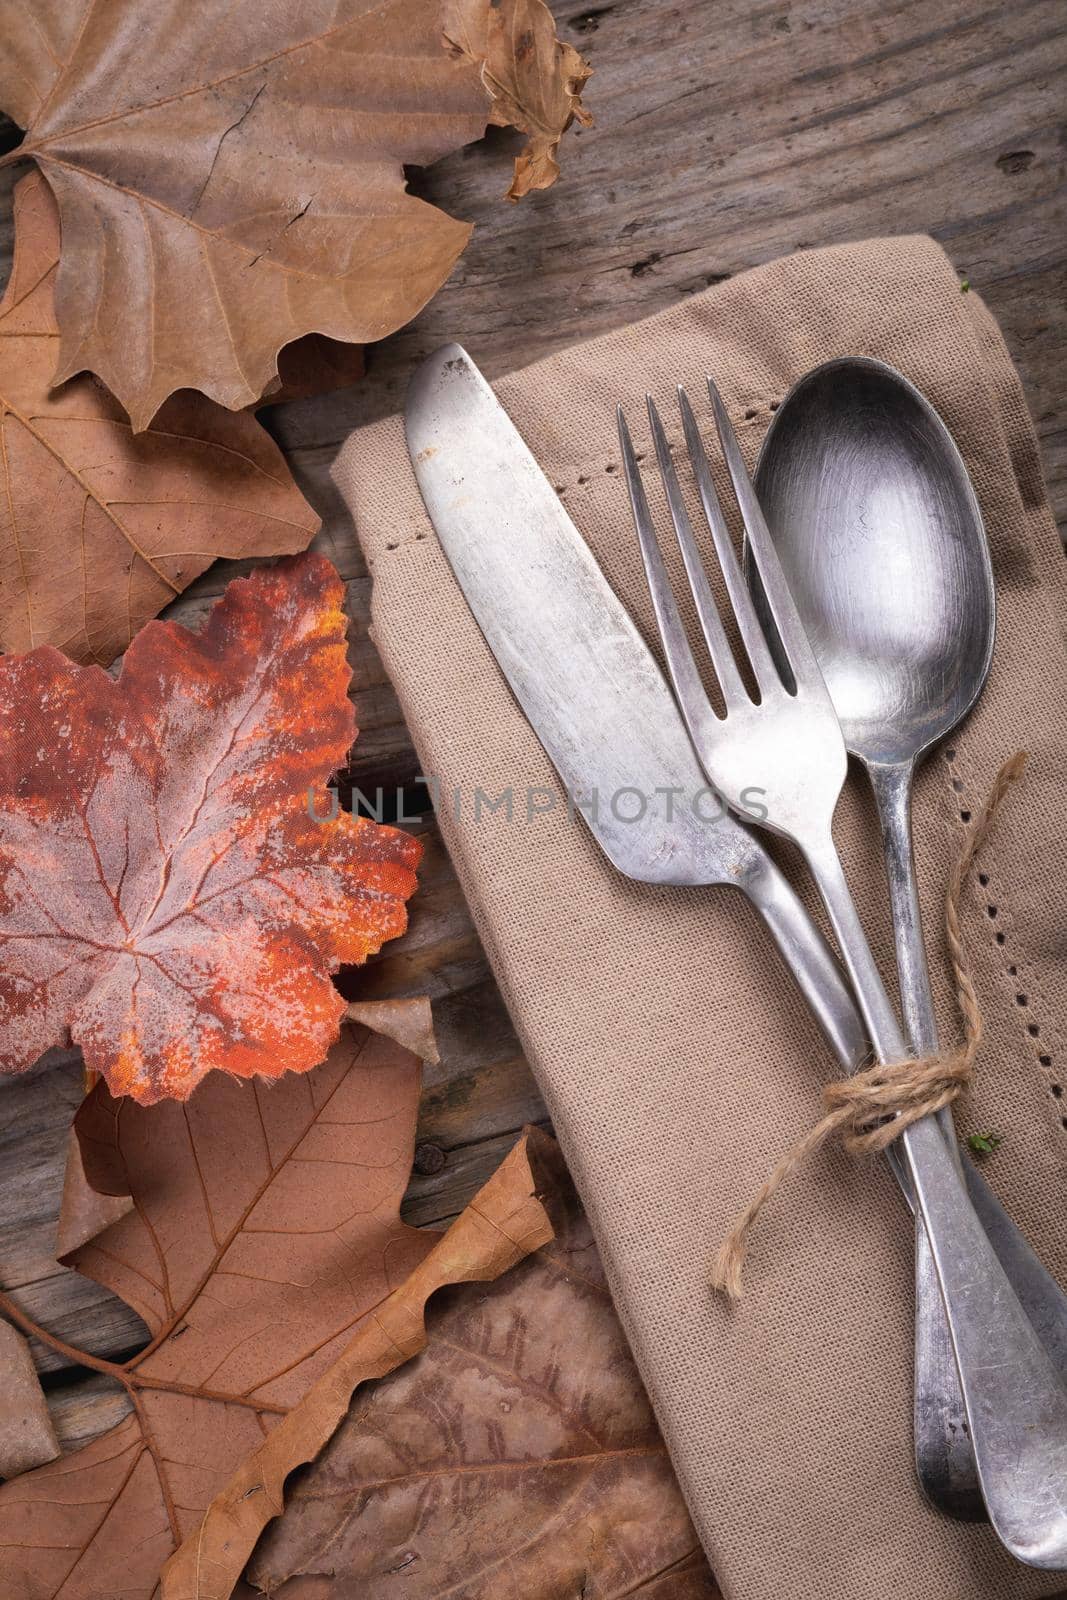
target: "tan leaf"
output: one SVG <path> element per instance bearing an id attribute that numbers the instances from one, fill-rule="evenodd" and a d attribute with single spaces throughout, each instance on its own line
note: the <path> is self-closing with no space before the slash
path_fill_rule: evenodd
<path id="1" fill-rule="evenodd" d="M 329 393 L 356 383 L 365 373 L 364 352 L 362 346 L 343 343 L 312 332 L 279 351 L 279 375 L 255 407 L 281 404 Z"/>
<path id="2" fill-rule="evenodd" d="M 100 376 L 142 429 L 176 388 L 197 388 L 233 410 L 254 403 L 276 379 L 278 350 L 309 331 L 358 345 L 382 338 L 412 317 L 444 281 L 469 237 L 470 227 L 406 193 L 403 164 L 425 165 L 480 136 L 489 117 L 489 96 L 476 63 L 443 49 L 440 11 L 434 0 L 289 0 L 234 6 L 231 0 L 47 0 L 28 11 L 25 0 L 0 0 L 0 104 L 28 131 L 24 144 L 6 160 L 34 157 L 60 203 L 63 245 L 56 299 L 62 335 L 54 380 L 88 369 Z"/>
<path id="3" fill-rule="evenodd" d="M 538 1197 L 523 1139 L 402 1286 L 368 1317 L 333 1365 L 237 1471 L 210 1506 L 200 1527 L 167 1563 L 162 1572 L 162 1600 L 228 1600 L 263 1527 L 283 1509 L 286 1477 L 294 1468 L 313 1459 L 338 1428 L 356 1385 L 378 1378 L 415 1356 L 426 1345 L 425 1304 L 432 1294 L 446 1285 L 495 1279 L 552 1237 L 552 1226 Z"/>
<path id="4" fill-rule="evenodd" d="M 83 1149 L 74 1127 L 69 1130 L 61 1204 L 56 1233 L 55 1256 L 58 1261 L 68 1262 L 79 1248 L 133 1210 L 133 1201 L 124 1172 L 113 1172 L 106 1175 L 94 1174 L 94 1183 L 86 1172 Z"/>
<path id="5" fill-rule="evenodd" d="M 26 1339 L 11 1324 L 0 1318 L 0 1479 L 11 1478 L 55 1459 L 60 1453 L 46 1402 Z"/>
<path id="6" fill-rule="evenodd" d="M 349 1003 L 346 1013 L 349 1019 L 390 1037 L 424 1061 L 437 1064 L 440 1060 L 435 1037 L 430 1002 L 425 996 L 409 999 L 388 999 L 377 1001 Z"/>
<path id="7" fill-rule="evenodd" d="M 55 204 L 43 178 L 32 172 L 15 189 L 16 249 L 13 271 L 0 310 L 0 650 L 21 651 L 51 642 L 79 661 L 108 664 L 128 646 L 135 632 L 219 556 L 264 556 L 301 550 L 317 530 L 318 519 L 299 493 L 277 446 L 252 416 L 233 415 L 192 393 L 170 400 L 149 431 L 135 436 L 119 403 L 90 377 L 77 378 L 58 390 L 51 388 L 59 337 L 53 302 L 60 234 Z"/>
<path id="8" fill-rule="evenodd" d="M 418 1060 L 388 1039 L 348 1025 L 326 1061 L 307 1075 L 288 1075 L 269 1088 L 215 1074 L 186 1102 L 145 1107 L 111 1097 L 103 1083 L 86 1099 L 76 1121 L 87 1170 L 115 1186 L 123 1169 L 136 1209 L 71 1256 L 77 1269 L 120 1295 L 146 1322 L 151 1338 L 144 1350 L 121 1366 L 65 1349 L 66 1357 L 107 1373 L 126 1389 L 134 1414 L 84 1449 L 0 1487 L 0 1591 L 28 1600 L 150 1599 L 163 1562 L 193 1528 L 237 1466 L 332 1364 L 356 1331 L 425 1258 L 440 1236 L 403 1225 L 398 1212 L 412 1160 L 420 1071 Z M 7 1295 L 0 1295 L 3 1314 L 55 1345 Z"/>
<path id="9" fill-rule="evenodd" d="M 528 1600 L 631 1600 L 718 1600 L 718 1593 L 688 1516 L 611 1303 L 589 1229 L 551 1141 L 539 1134 L 530 1141 L 534 1170 L 555 1230 L 555 1239 L 490 1289 L 456 1291 L 429 1312 L 427 1349 L 416 1361 L 359 1396 L 317 1462 L 291 1485 L 285 1515 L 261 1540 L 246 1576 L 276 1600 L 397 1600 L 499 1600 L 504 1594 Z"/>
<path id="10" fill-rule="evenodd" d="M 506 197 L 516 200 L 532 190 L 550 187 L 559 175 L 557 152 L 562 135 L 575 119 L 587 127 L 593 120 L 581 103 L 581 93 L 593 71 L 574 48 L 557 40 L 553 17 L 543 0 L 496 0 L 487 7 L 482 0 L 444 0 L 443 25 L 446 40 L 458 56 L 475 64 L 493 101 L 491 120 L 497 126 L 513 126 L 529 135 L 527 144 L 516 159 L 514 177 Z"/>

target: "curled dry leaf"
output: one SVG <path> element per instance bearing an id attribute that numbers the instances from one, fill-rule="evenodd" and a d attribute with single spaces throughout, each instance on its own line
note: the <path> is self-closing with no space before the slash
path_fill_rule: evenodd
<path id="1" fill-rule="evenodd" d="M 449 275 L 471 229 L 406 192 L 403 164 L 425 165 L 481 136 L 491 112 L 478 63 L 444 49 L 439 5 L 429 0 L 289 0 L 234 6 L 230 0 L 78 1 L 37 7 L 29 24 L 24 0 L 0 0 L 0 104 L 28 134 L 11 161 L 30 155 L 45 172 L 60 207 L 63 245 L 57 292 L 61 340 L 54 381 L 89 368 L 103 380 L 142 429 L 176 388 L 196 388 L 233 410 L 254 403 L 276 379 L 278 349 L 310 331 L 355 344 L 378 340 L 410 320 Z"/>
<path id="2" fill-rule="evenodd" d="M 338 1428 L 356 1385 L 378 1378 L 415 1356 L 427 1343 L 426 1302 L 433 1293 L 446 1285 L 495 1279 L 552 1237 L 552 1225 L 539 1198 L 523 1139 L 402 1285 L 363 1322 L 344 1351 L 237 1471 L 210 1506 L 201 1525 L 167 1563 L 162 1572 L 162 1600 L 228 1600 L 263 1527 L 283 1510 L 286 1477 L 294 1468 L 313 1459 Z"/>
<path id="3" fill-rule="evenodd" d="M 499 127 L 513 126 L 530 136 L 516 160 L 514 176 L 506 197 L 516 200 L 534 189 L 544 189 L 554 183 L 560 172 L 557 156 L 561 136 L 576 118 L 585 127 L 593 121 L 581 102 L 582 91 L 593 71 L 577 51 L 556 38 L 554 19 L 544 0 L 495 0 L 487 7 L 482 0 L 444 0 L 443 24 L 446 40 L 456 55 L 477 65 L 492 102 L 491 122 Z"/>
<path id="4" fill-rule="evenodd" d="M 429 1253 L 439 1236 L 401 1224 L 398 1211 L 412 1161 L 420 1071 L 418 1060 L 389 1040 L 349 1024 L 321 1067 L 270 1086 L 215 1074 L 185 1103 L 167 1102 L 148 1108 L 112 1097 L 102 1083 L 88 1096 L 75 1122 L 91 1180 L 129 1188 L 136 1208 L 68 1258 L 68 1264 L 117 1293 L 145 1319 L 151 1337 L 143 1352 L 119 1366 L 64 1347 L 65 1356 L 116 1378 L 133 1401 L 133 1414 L 84 1449 L 0 1487 L 0 1590 L 24 1600 L 151 1600 L 160 1569 L 240 1463 L 331 1365 L 359 1327 Z M 46 1342 L 57 1343 L 0 1294 L 0 1310 Z"/>
<path id="5" fill-rule="evenodd" d="M 60 336 L 53 305 L 60 232 L 55 202 L 41 176 L 31 172 L 15 191 L 16 249 L 13 270 L 0 311 L 0 650 L 21 651 L 51 642 L 79 661 L 109 663 L 128 646 L 137 630 L 219 556 L 265 556 L 302 550 L 318 527 L 318 519 L 297 490 L 279 449 L 253 417 L 230 413 L 192 393 L 170 401 L 147 432 L 135 436 L 121 407 L 97 382 L 83 376 L 54 391 L 51 386 Z"/>
<path id="6" fill-rule="evenodd" d="M 552 1142 L 537 1134 L 529 1146 L 556 1237 L 487 1291 L 458 1290 L 429 1311 L 429 1345 L 414 1363 L 359 1395 L 320 1459 L 291 1485 L 285 1516 L 266 1532 L 247 1571 L 248 1580 L 277 1600 L 393 1600 L 402 1591 L 405 1600 L 498 1600 L 504 1593 L 528 1600 L 623 1600 L 719 1600 L 612 1306 L 589 1229 Z"/>
<path id="7" fill-rule="evenodd" d="M 104 1175 L 94 1172 L 92 1182 L 85 1168 L 84 1152 L 75 1128 L 69 1130 L 61 1204 L 56 1233 L 55 1256 L 60 1262 L 72 1256 L 79 1247 L 94 1238 L 134 1209 L 124 1171 L 110 1171 Z"/>
<path id="8" fill-rule="evenodd" d="M 283 404 L 331 392 L 355 384 L 365 373 L 364 349 L 358 345 L 346 344 L 312 332 L 279 351 L 279 375 L 277 381 L 262 396 L 256 407 Z"/>
<path id="9" fill-rule="evenodd" d="M 423 1060 L 436 1064 L 440 1061 L 435 1038 L 430 1002 L 425 996 L 412 999 L 388 999 L 377 1001 L 353 1002 L 348 1005 L 346 1014 L 349 1019 L 390 1037 Z"/>
<path id="10" fill-rule="evenodd" d="M 198 635 L 172 623 L 150 622 L 132 643 L 116 681 L 96 667 L 76 667 L 49 646 L 0 662 L 0 1070 L 22 1071 L 50 1046 L 73 1040 L 114 1091 L 145 1102 L 187 1094 L 213 1067 L 244 1077 L 307 1070 L 324 1058 L 346 1007 L 329 976 L 342 963 L 358 963 L 404 929 L 419 847 L 409 835 L 342 812 L 325 822 L 325 779 L 342 761 L 354 735 L 340 578 L 326 559 L 306 554 L 231 583 Z"/>
<path id="11" fill-rule="evenodd" d="M 0 1317 L 0 1479 L 11 1478 L 55 1459 L 60 1452 L 47 1405 L 26 1339 L 11 1324 Z"/>

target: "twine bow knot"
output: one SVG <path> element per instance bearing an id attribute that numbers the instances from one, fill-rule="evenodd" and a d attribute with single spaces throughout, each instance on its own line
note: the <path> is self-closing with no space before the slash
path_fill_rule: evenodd
<path id="1" fill-rule="evenodd" d="M 983 1032 L 982 1018 L 961 929 L 960 904 L 965 879 L 1010 786 L 1022 776 L 1028 756 L 1019 751 L 1001 766 L 986 802 L 969 825 L 946 891 L 945 911 L 946 934 L 962 1025 L 962 1043 L 954 1052 L 875 1065 L 823 1087 L 824 1116 L 780 1160 L 732 1226 L 717 1253 L 711 1273 L 712 1286 L 734 1300 L 741 1298 L 743 1271 L 751 1230 L 764 1207 L 786 1180 L 831 1138 L 838 1136 L 849 1153 L 882 1152 L 914 1122 L 953 1103 L 970 1083 Z"/>

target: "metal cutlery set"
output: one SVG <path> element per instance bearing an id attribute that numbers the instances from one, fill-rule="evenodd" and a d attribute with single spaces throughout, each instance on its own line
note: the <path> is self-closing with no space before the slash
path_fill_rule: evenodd
<path id="1" fill-rule="evenodd" d="M 673 693 L 653 656 L 488 384 L 460 346 L 449 346 L 426 361 L 413 378 L 405 408 L 408 446 L 423 499 L 457 580 L 513 692 L 572 798 L 612 796 L 639 783 L 646 803 L 636 820 L 595 802 L 581 811 L 612 865 L 638 882 L 739 888 L 759 911 L 846 1073 L 874 1056 L 883 1063 L 936 1052 L 937 1040 L 911 848 L 910 789 L 914 763 L 964 717 L 980 693 L 992 653 L 994 597 L 984 530 L 965 468 L 948 432 L 921 395 L 889 368 L 864 360 L 834 361 L 803 378 L 776 412 L 752 485 L 722 401 L 709 379 L 710 413 L 746 538 L 745 563 L 735 551 L 696 413 L 683 391 L 677 397 L 689 476 L 651 399 L 647 413 L 665 508 L 661 531 L 673 526 L 703 643 L 694 653 L 666 564 L 630 432 L 619 410 L 623 469 Z M 891 1163 L 916 1220 L 915 1462 L 926 1495 L 950 1515 L 988 1519 L 1008 1551 L 1034 1567 L 1067 1570 L 1067 1300 L 957 1144 L 948 1114 L 911 1123 L 890 1148 Z M 834 844 L 831 823 L 846 773 L 847 749 L 868 769 L 882 825 L 907 1043 L 875 963 Z M 753 828 L 757 824 L 797 845 L 822 896 L 849 979 Z M 714 549 L 741 649 L 734 654 L 701 549 Z M 731 807 L 713 822 L 672 798 L 710 789 Z M 700 542 L 687 506 L 700 506 Z"/>

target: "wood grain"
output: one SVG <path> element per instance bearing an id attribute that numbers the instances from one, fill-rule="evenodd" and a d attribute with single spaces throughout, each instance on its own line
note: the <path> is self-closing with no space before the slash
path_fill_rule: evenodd
<path id="1" fill-rule="evenodd" d="M 897 0 L 875 8 L 866 0 L 718 0 L 619 0 L 582 9 L 571 2 L 554 5 L 562 36 L 575 42 L 596 68 L 586 96 L 597 125 L 566 136 L 561 182 L 513 207 L 502 200 L 517 140 L 500 132 L 414 176 L 414 190 L 477 229 L 448 285 L 408 329 L 369 353 L 368 376 L 356 387 L 265 413 L 325 524 L 319 543 L 348 579 L 360 731 L 352 772 L 365 791 L 412 783 L 419 767 L 393 694 L 366 634 L 370 586 L 349 520 L 329 482 L 329 467 L 348 429 L 398 407 L 413 364 L 438 344 L 459 337 L 490 376 L 651 312 L 746 268 L 789 251 L 885 233 L 929 231 L 998 316 L 1024 382 L 1041 441 L 1053 507 L 1067 527 L 1067 403 L 1061 355 L 1066 343 L 1067 14 L 1058 0 L 1019 0 L 1015 5 Z M 407 1219 L 427 1224 L 457 1213 L 522 1125 L 545 1116 L 431 821 L 419 825 L 429 848 L 409 933 L 356 978 L 353 994 L 431 993 L 443 1060 L 427 1079 Z M 0 1087 L 0 1278 L 58 1333 L 114 1355 L 140 1336 L 131 1313 L 50 1260 L 62 1146 L 79 1083 L 69 1061 Z M 68 1445 L 110 1425 L 121 1402 L 101 1380 L 52 1369 L 47 1380 L 58 1433 Z M 193 620 L 241 564 L 219 562 L 167 614 Z M 9 255 L 9 172 L 0 189 L 0 250 Z"/>

